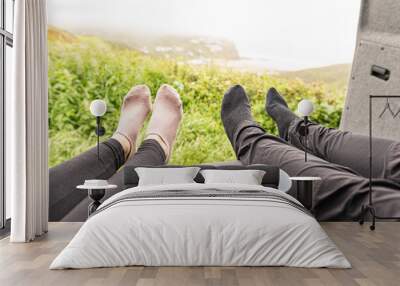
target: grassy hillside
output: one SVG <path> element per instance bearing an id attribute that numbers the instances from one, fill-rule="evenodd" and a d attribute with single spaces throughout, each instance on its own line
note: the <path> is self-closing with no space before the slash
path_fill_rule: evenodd
<path id="1" fill-rule="evenodd" d="M 335 92 L 335 90 L 339 90 L 344 93 L 347 88 L 348 82 L 350 76 L 351 68 L 351 64 L 338 64 L 324 67 L 308 69 L 290 72 L 280 73 L 280 76 L 289 79 L 299 79 L 307 83 L 321 83 L 325 85 L 329 90 Z"/>
<path id="2" fill-rule="evenodd" d="M 107 131 L 103 139 L 108 138 L 113 132 L 117 125 L 122 98 L 134 84 L 147 84 L 151 89 L 153 97 L 161 83 L 172 84 L 180 93 L 183 101 L 184 117 L 174 150 L 171 163 L 180 164 L 189 164 L 234 159 L 234 154 L 225 134 L 220 119 L 220 105 L 224 93 L 231 85 L 239 83 L 245 86 L 250 97 L 255 118 L 270 132 L 276 134 L 278 129 L 264 111 L 265 92 L 269 87 L 274 86 L 285 95 L 290 107 L 294 109 L 302 98 L 309 98 L 315 102 L 317 109 L 313 114 L 315 120 L 332 127 L 338 126 L 343 104 L 343 94 L 340 90 L 332 96 L 326 98 L 326 87 L 322 84 L 307 84 L 300 81 L 223 69 L 213 66 L 193 66 L 170 60 L 152 56 L 92 37 L 75 36 L 65 32 L 52 30 L 49 36 L 49 116 L 50 138 L 50 165 L 53 166 L 82 152 L 95 145 L 95 121 L 89 111 L 90 101 L 99 98 L 104 99 L 109 107 L 103 121 Z"/>
<path id="3" fill-rule="evenodd" d="M 55 27 L 49 27 L 48 30 L 48 39 L 49 43 L 57 42 L 68 43 L 75 43 L 79 41 L 77 37 L 74 35 L 66 31 L 64 31 Z"/>
<path id="4" fill-rule="evenodd" d="M 232 60 L 239 59 L 239 55 L 233 42 L 220 38 L 200 36 L 178 36 L 174 35 L 168 36 L 160 36 L 121 34 L 101 34 L 102 39 L 112 45 L 117 47 L 131 49 L 153 57 L 170 58 L 174 58 L 184 60 L 194 59 L 199 60 L 205 59 L 210 60 L 215 59 Z M 77 39 L 75 35 L 52 26 L 48 28 L 49 41 L 64 41 L 69 43 Z"/>

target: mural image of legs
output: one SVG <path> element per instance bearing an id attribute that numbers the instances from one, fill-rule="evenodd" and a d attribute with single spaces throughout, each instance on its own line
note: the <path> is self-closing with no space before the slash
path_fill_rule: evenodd
<path id="1" fill-rule="evenodd" d="M 156 166 L 163 165 L 167 163 L 172 151 L 173 144 L 174 144 L 183 114 L 182 103 L 179 95 L 175 89 L 168 85 L 162 85 L 158 91 L 156 97 L 153 107 L 153 112 L 148 126 L 146 132 L 147 135 L 137 151 L 126 163 L 126 165 L 133 166 L 147 166 L 145 165 Z"/>
<path id="2" fill-rule="evenodd" d="M 74 190 L 76 186 L 83 183 L 87 179 L 107 179 L 122 186 L 122 172 L 117 172 L 123 164 L 136 165 L 160 165 L 165 164 L 176 135 L 182 115 L 182 108 L 178 94 L 170 86 L 163 86 L 158 93 L 146 138 L 136 152 L 136 142 L 138 134 L 146 118 L 151 110 L 150 91 L 146 86 L 137 86 L 132 89 L 124 99 L 122 106 L 120 119 L 117 130 L 111 138 L 100 144 L 100 161 L 98 161 L 96 147 L 89 150 L 72 159 L 50 169 L 50 204 L 49 217 L 50 221 L 82 221 L 86 219 L 88 201 L 86 192 Z M 116 192 L 106 193 L 106 198 Z M 156 127 L 164 131 L 159 133 Z M 118 175 L 118 182 L 114 179 Z"/>
<path id="3" fill-rule="evenodd" d="M 283 139 L 266 133 L 252 118 L 249 100 L 242 86 L 234 86 L 225 94 L 222 104 L 221 117 L 227 135 L 239 160 L 244 164 L 268 164 L 277 166 L 284 170 L 291 176 L 318 176 L 322 178 L 321 182 L 316 184 L 316 191 L 314 195 L 314 213 L 319 220 L 340 219 L 357 219 L 361 212 L 361 206 L 368 200 L 368 179 L 361 176 L 355 171 L 348 167 L 326 161 L 314 155 L 310 155 L 308 162 L 304 162 L 304 152 Z M 381 179 L 374 179 L 374 200 L 379 216 L 400 216 L 400 194 L 397 184 L 389 180 Z"/>
<path id="4" fill-rule="evenodd" d="M 147 129 L 147 138 L 156 140 L 162 147 L 166 155 L 168 161 L 172 152 L 172 148 L 176 138 L 178 129 L 183 115 L 182 103 L 178 92 L 171 86 L 164 84 L 158 90 L 154 104 L 154 110 Z"/>
<path id="5" fill-rule="evenodd" d="M 322 126 L 315 123 L 310 123 L 308 130 L 307 151 L 329 162 L 349 167 L 364 177 L 369 178 L 369 137 Z M 305 149 L 303 137 L 299 134 L 298 130 L 302 127 L 303 120 L 294 114 L 288 107 L 284 99 L 275 89 L 271 88 L 267 94 L 266 111 L 276 122 L 279 128 L 281 138 L 285 139 L 292 145 L 303 150 Z M 396 142 L 391 140 L 380 138 L 373 138 L 373 163 L 372 174 L 373 178 L 381 178 L 390 179 L 400 184 L 400 142 Z"/>

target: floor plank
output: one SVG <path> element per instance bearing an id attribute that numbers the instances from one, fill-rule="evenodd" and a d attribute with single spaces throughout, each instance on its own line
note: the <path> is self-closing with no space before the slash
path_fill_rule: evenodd
<path id="1" fill-rule="evenodd" d="M 0 285 L 5 286 L 27 285 L 31 286 L 40 285 L 65 286 L 80 285 L 125 285 L 148 286 L 178 286 L 182 285 L 207 286 L 225 285 L 230 286 L 302 285 L 307 286 L 332 285 L 365 286 L 383 286 L 400 285 L 398 275 L 400 271 L 400 223 L 392 222 L 379 222 L 376 231 L 372 232 L 368 229 L 368 225 L 360 226 L 356 223 L 346 222 L 321 223 L 330 237 L 344 253 L 352 264 L 353 268 L 348 270 L 338 269 L 314 269 L 279 267 L 134 267 L 49 271 L 48 267 L 57 254 L 64 248 L 80 227 L 82 223 L 51 223 L 49 227 L 49 233 L 29 244 L 10 244 L 8 238 L 0 240 Z"/>

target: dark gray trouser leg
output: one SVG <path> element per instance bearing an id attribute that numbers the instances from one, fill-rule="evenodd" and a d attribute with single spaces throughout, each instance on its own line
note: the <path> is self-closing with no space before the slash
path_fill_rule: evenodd
<path id="1" fill-rule="evenodd" d="M 327 128 L 315 123 L 311 123 L 308 130 L 307 143 L 307 151 L 329 162 L 349 167 L 365 177 L 369 178 L 369 137 L 348 132 L 344 132 L 333 128 Z M 372 173 L 372 178 L 384 178 L 393 180 L 400 184 L 400 142 L 396 142 L 391 140 L 380 138 L 373 138 L 372 143 L 373 164 Z M 299 119 L 293 122 L 289 128 L 289 142 L 300 149 L 304 150 L 305 142 L 304 137 L 300 136 L 298 129 L 303 120 Z"/>
<path id="2" fill-rule="evenodd" d="M 347 167 L 328 162 L 311 154 L 308 161 L 304 163 L 304 152 L 279 138 L 265 133 L 264 130 L 251 121 L 244 121 L 237 129 L 232 144 L 238 159 L 244 164 L 268 164 L 277 166 L 283 169 L 291 176 L 319 176 L 323 180 L 315 185 L 314 202 L 313 208 L 317 218 L 321 220 L 346 219 L 357 219 L 361 213 L 361 205 L 368 203 L 368 179 L 358 175 L 355 171 Z M 374 193 L 374 202 L 377 209 L 377 215 L 382 216 L 400 216 L 400 185 L 388 180 L 380 179 L 374 179 L 373 183 Z"/>
<path id="3" fill-rule="evenodd" d="M 110 139 L 100 144 L 100 162 L 97 156 L 97 146 L 91 149 L 70 160 L 64 162 L 54 167 L 49 169 L 49 221 L 59 221 L 76 205 L 86 197 L 88 193 L 76 189 L 77 185 L 83 184 L 85 179 L 107 179 L 112 176 L 115 172 L 125 162 L 123 149 L 119 142 L 113 139 Z"/>
<path id="4" fill-rule="evenodd" d="M 50 209 L 49 213 L 50 221 L 85 221 L 87 217 L 87 208 L 90 201 L 85 190 L 76 190 L 76 186 L 83 183 L 85 179 L 108 179 L 109 182 L 118 185 L 117 189 L 106 193 L 105 199 L 110 196 L 122 190 L 123 182 L 123 172 L 116 172 L 125 162 L 123 149 L 119 142 L 113 139 L 110 139 L 100 144 L 100 153 L 101 161 L 99 162 L 97 158 L 97 147 L 93 148 L 86 152 L 76 157 L 50 169 Z M 165 155 L 161 147 L 157 141 L 153 140 L 145 140 L 134 155 L 125 164 L 140 165 L 162 165 L 165 161 Z"/>

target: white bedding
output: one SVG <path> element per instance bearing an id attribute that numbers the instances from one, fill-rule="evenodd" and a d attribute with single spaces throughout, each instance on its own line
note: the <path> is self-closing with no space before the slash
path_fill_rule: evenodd
<path id="1" fill-rule="evenodd" d="M 260 190 L 298 204 L 296 200 L 282 192 L 274 189 L 251 185 L 211 184 L 182 184 L 174 185 L 135 187 L 119 193 L 105 201 L 99 208 L 99 212 L 87 220 L 69 244 L 56 258 L 49 269 L 107 267 L 134 265 L 157 266 L 203 266 L 207 265 L 222 266 L 280 266 L 350 268 L 350 264 L 313 217 L 290 204 L 277 200 L 271 199 L 236 197 L 192 197 L 148 198 L 114 201 L 138 192 L 178 190 L 200 191 L 215 190 L 219 191 Z"/>

